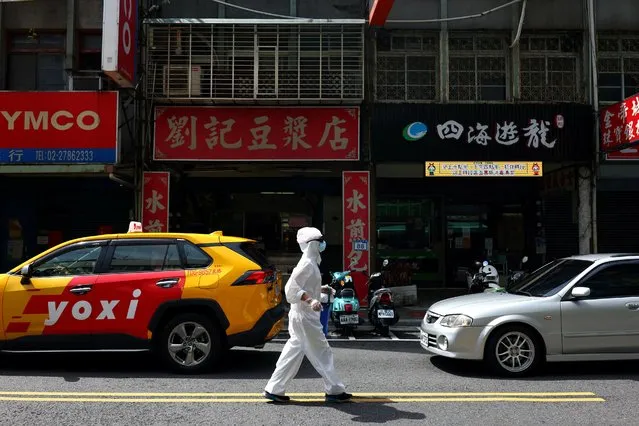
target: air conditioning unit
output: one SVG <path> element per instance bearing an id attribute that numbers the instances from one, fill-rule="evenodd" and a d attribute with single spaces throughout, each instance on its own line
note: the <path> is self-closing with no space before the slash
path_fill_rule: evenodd
<path id="1" fill-rule="evenodd" d="M 192 97 L 201 95 L 201 76 L 202 70 L 200 66 L 176 65 L 164 65 L 163 72 L 163 95 L 168 98 L 173 97 L 181 97 L 183 96 Z"/>

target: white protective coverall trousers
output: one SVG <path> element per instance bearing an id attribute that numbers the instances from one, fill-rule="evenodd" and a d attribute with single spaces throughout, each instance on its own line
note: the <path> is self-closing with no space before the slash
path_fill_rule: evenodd
<path id="1" fill-rule="evenodd" d="M 345 387 L 339 378 L 334 367 L 333 354 L 324 334 L 320 320 L 320 312 L 314 312 L 309 304 L 301 300 L 303 293 L 315 300 L 320 300 L 321 284 L 321 275 L 318 265 L 321 260 L 318 241 L 312 241 L 323 236 L 317 228 L 303 228 L 298 231 L 297 240 L 303 253 L 302 257 L 293 271 L 285 287 L 286 300 L 291 304 L 288 326 L 290 338 L 285 345 L 277 362 L 275 371 L 264 389 L 268 392 L 275 395 L 284 395 L 288 384 L 297 374 L 305 355 L 322 377 L 325 385 L 325 393 L 331 395 L 337 395 L 345 392 Z"/>

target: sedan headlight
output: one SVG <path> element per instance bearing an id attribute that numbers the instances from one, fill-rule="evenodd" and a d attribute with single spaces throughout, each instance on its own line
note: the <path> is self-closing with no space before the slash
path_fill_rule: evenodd
<path id="1" fill-rule="evenodd" d="M 440 323 L 442 326 L 447 327 L 455 328 L 460 327 L 468 327 L 472 325 L 473 319 L 468 316 L 460 314 L 454 314 L 452 315 L 447 315 L 443 317 Z"/>

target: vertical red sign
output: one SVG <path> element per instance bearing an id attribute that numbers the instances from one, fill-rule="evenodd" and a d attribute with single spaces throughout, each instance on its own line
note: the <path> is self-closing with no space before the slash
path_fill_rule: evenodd
<path id="1" fill-rule="evenodd" d="M 135 70 L 137 38 L 137 10 L 138 4 L 137 0 L 120 0 L 119 21 L 118 70 L 122 76 L 126 78 L 129 82 L 134 83 L 135 79 Z"/>
<path id="2" fill-rule="evenodd" d="M 370 237 L 370 173 L 366 171 L 343 171 L 343 254 L 344 270 L 351 271 L 360 300 L 366 299 L 366 293 L 361 291 L 358 287 L 359 276 L 363 274 L 369 275 L 370 269 L 370 249 L 369 245 Z"/>
<path id="3" fill-rule="evenodd" d="M 168 232 L 169 220 L 170 172 L 144 172 L 143 176 L 142 201 L 142 226 L 144 232 Z"/>
<path id="4" fill-rule="evenodd" d="M 600 113 L 600 136 L 601 150 L 606 151 L 613 150 L 605 155 L 608 160 L 635 160 L 639 159 L 639 146 L 628 146 L 619 150 L 624 145 L 634 143 L 639 141 L 639 93 L 616 104 L 603 108 Z"/>

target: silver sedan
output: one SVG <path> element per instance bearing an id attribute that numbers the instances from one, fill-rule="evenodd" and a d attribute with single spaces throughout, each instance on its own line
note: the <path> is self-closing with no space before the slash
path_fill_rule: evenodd
<path id="1" fill-rule="evenodd" d="M 494 372 L 509 376 L 519 376 L 529 374 L 545 361 L 616 360 L 639 359 L 639 254 L 596 254 L 558 259 L 543 266 L 501 293 L 482 293 L 457 297 L 441 301 L 430 306 L 421 324 L 421 347 L 434 354 L 453 358 L 485 361 Z"/>

